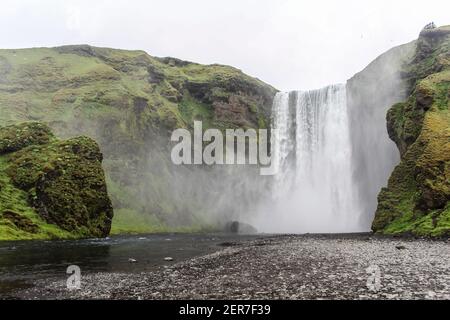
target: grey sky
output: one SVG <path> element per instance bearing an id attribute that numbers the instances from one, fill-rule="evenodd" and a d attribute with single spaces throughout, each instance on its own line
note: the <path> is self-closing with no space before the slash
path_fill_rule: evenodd
<path id="1" fill-rule="evenodd" d="M 129 0 L 2 0 L 0 15 L 0 48 L 13 48 L 85 43 L 93 45 L 129 49 L 142 49 L 155 56 L 171 56 L 202 63 L 218 63 L 232 65 L 275 86 L 280 90 L 309 89 L 344 81 L 363 68 L 376 57 L 391 47 L 414 40 L 423 26 L 432 20 L 438 25 L 450 24 L 450 0 L 409 1 L 395 0 L 342 0 L 338 1 L 312 0 L 307 1 L 295 0 Z"/>

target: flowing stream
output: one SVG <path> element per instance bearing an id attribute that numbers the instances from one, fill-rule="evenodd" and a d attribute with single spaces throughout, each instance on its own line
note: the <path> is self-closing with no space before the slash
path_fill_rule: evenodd
<path id="1" fill-rule="evenodd" d="M 99 272 L 122 273 L 137 273 L 155 271 L 159 268 L 220 250 L 224 247 L 246 241 L 264 237 L 260 235 L 248 236 L 243 235 L 223 234 L 218 234 L 156 234 L 135 236 L 131 235 L 115 236 L 105 239 L 96 239 L 57 241 L 30 241 L 0 242 L 0 299 L 14 296 L 14 291 L 35 286 L 39 280 L 45 281 L 58 280 L 65 281 L 68 276 L 65 271 L 70 264 L 80 266 L 82 275 Z M 165 261 L 165 257 L 171 257 L 173 261 Z M 133 264 L 129 259 L 134 259 Z"/>

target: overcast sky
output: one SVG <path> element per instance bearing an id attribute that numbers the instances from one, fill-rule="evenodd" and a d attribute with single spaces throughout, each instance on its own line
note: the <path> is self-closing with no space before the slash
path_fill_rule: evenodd
<path id="1" fill-rule="evenodd" d="M 232 65 L 271 84 L 281 90 L 318 88 L 333 83 L 344 82 L 379 55 L 391 47 L 414 40 L 424 25 L 432 21 L 439 25 L 450 24 L 450 0 L 444 0 L 363 0 L 308 0 L 102 0 L 2 0 L 0 12 L 0 48 L 14 48 L 52 46 L 67 44 L 84 44 L 129 49 L 142 49 L 155 56 L 171 56 L 202 63 L 216 63 Z"/>

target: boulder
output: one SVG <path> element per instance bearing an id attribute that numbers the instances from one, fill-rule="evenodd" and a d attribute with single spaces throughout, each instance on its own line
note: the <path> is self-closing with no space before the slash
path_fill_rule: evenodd
<path id="1" fill-rule="evenodd" d="M 225 225 L 225 229 L 223 230 L 227 233 L 238 234 L 255 234 L 259 231 L 255 228 L 249 224 L 237 221 L 230 221 Z"/>

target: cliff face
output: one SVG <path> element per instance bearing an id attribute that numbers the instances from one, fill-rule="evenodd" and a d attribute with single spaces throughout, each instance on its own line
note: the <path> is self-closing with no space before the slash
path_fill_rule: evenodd
<path id="1" fill-rule="evenodd" d="M 97 144 L 90 138 L 80 137 L 62 141 L 55 138 L 49 128 L 43 124 L 34 122 L 9 126 L 0 128 L 0 240 L 93 237 L 106 237 L 110 232 L 113 213 L 111 202 L 107 193 L 103 170 L 101 166 L 102 155 Z"/>
<path id="2" fill-rule="evenodd" d="M 396 47 L 381 55 L 363 70 L 347 81 L 347 99 L 349 114 L 352 150 L 352 162 L 355 166 L 353 170 L 354 180 L 357 185 L 359 201 L 361 205 L 361 224 L 370 228 L 377 206 L 377 196 L 381 188 L 386 186 L 386 182 L 395 167 L 399 162 L 399 152 L 395 145 L 389 137 L 386 128 L 386 113 L 391 105 L 404 100 L 408 95 L 408 81 L 402 77 L 403 65 L 412 59 L 416 43 L 412 42 L 401 46 Z"/>
<path id="3" fill-rule="evenodd" d="M 116 214 L 113 228 L 115 232 L 130 231 L 163 231 L 168 227 L 205 225 L 211 222 L 204 219 L 207 211 L 217 211 L 216 216 L 225 214 L 230 216 L 236 208 L 230 203 L 252 202 L 244 199 L 244 186 L 225 199 L 223 195 L 228 185 L 243 185 L 237 181 L 226 180 L 231 176 L 226 171 L 209 173 L 199 168 L 183 168 L 173 166 L 170 160 L 170 134 L 174 128 L 192 128 L 194 120 L 202 120 L 204 128 L 263 128 L 269 125 L 272 100 L 277 90 L 231 67 L 216 65 L 205 66 L 172 58 L 155 58 L 141 51 L 116 50 L 86 46 L 68 46 L 48 49 L 0 50 L 0 126 L 23 121 L 37 120 L 48 124 L 58 136 L 68 138 L 79 135 L 89 136 L 98 142 L 105 157 L 104 166 L 108 185 Z"/>
<path id="4" fill-rule="evenodd" d="M 387 115 L 388 131 L 390 137 L 397 145 L 401 155 L 401 162 L 395 169 L 390 178 L 387 188 L 383 188 L 378 198 L 378 206 L 373 226 L 374 231 L 385 233 L 407 233 L 424 236 L 450 236 L 450 115 L 449 111 L 450 85 L 450 27 L 440 28 L 422 31 L 418 40 L 414 57 L 410 63 L 405 67 L 404 77 L 412 87 L 409 97 L 403 102 L 395 104 L 389 111 Z"/>

